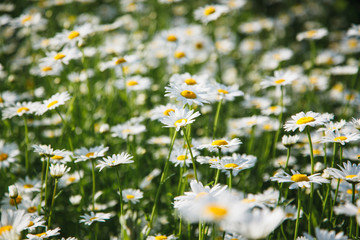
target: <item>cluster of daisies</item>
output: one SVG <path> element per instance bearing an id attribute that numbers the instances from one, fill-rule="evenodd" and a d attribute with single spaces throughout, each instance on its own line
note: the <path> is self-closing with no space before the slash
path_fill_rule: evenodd
<path id="1" fill-rule="evenodd" d="M 108 1 L 82 0 L 45 0 L 38 3 L 0 4 L 0 55 L 0 180 L 4 183 L 0 189 L 1 205 L 0 240 L 79 239 L 144 239 L 148 240 L 197 239 L 299 239 L 297 240 L 359 238 L 360 214 L 360 152 L 360 120 L 356 114 L 359 110 L 360 25 L 349 23 L 345 14 L 336 15 L 338 6 L 331 1 L 305 1 L 300 4 L 269 1 L 264 8 L 246 0 L 218 0 L 210 4 L 202 1 L 162 0 L 153 1 L 133 0 Z M 335 9 L 333 27 L 323 20 L 328 17 L 323 9 Z M 271 9 L 271 18 L 263 11 Z"/>

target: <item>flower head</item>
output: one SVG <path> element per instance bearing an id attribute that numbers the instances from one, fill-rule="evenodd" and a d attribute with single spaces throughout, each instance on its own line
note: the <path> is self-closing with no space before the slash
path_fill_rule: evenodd
<path id="1" fill-rule="evenodd" d="M 51 164 L 50 169 L 50 175 L 55 178 L 60 178 L 66 173 L 70 171 L 70 168 L 63 164 Z"/>
<path id="2" fill-rule="evenodd" d="M 168 116 L 166 116 L 160 119 L 160 122 L 164 124 L 166 128 L 167 127 L 172 128 L 172 127 L 176 128 L 176 131 L 178 131 L 183 127 L 194 122 L 196 117 L 200 116 L 200 112 L 194 112 L 194 110 L 188 110 L 188 108 L 176 108 L 172 111 L 168 112 Z"/>
<path id="3" fill-rule="evenodd" d="M 321 177 L 320 174 L 314 174 L 310 176 L 308 176 L 297 171 L 291 170 L 292 175 L 290 175 L 284 171 L 280 173 L 275 176 L 270 178 L 273 181 L 277 181 L 281 183 L 284 182 L 288 182 L 292 183 L 289 188 L 289 189 L 306 188 L 310 188 L 311 184 L 311 183 L 315 183 L 320 184 L 329 182 L 328 180 Z"/>
<path id="4" fill-rule="evenodd" d="M 312 127 L 321 125 L 325 124 L 326 120 L 321 116 L 321 114 L 310 111 L 306 113 L 302 112 L 301 112 L 295 115 L 291 116 L 292 120 L 288 120 L 285 124 L 284 127 L 285 131 L 294 131 L 298 128 L 301 133 L 305 128 L 305 127 L 310 126 Z"/>
<path id="5" fill-rule="evenodd" d="M 123 164 L 133 163 L 135 161 L 131 160 L 134 157 L 132 156 L 127 153 L 124 153 L 124 152 L 120 154 L 114 154 L 111 156 L 105 157 L 104 156 L 102 161 L 100 160 L 98 165 L 96 167 L 100 168 L 99 172 L 100 171 L 104 168 L 107 167 L 113 167 Z"/>

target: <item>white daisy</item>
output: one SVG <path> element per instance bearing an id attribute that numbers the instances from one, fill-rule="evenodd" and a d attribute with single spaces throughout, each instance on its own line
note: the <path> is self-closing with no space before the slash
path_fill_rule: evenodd
<path id="1" fill-rule="evenodd" d="M 57 228 L 49 230 L 46 231 L 41 233 L 35 234 L 27 234 L 26 236 L 28 240 L 40 240 L 48 238 L 55 236 L 60 235 L 60 229 L 58 226 Z"/>
<path id="2" fill-rule="evenodd" d="M 40 192 L 41 185 L 41 181 L 37 179 L 31 179 L 27 176 L 26 175 L 25 179 L 19 179 L 15 184 L 19 190 L 25 193 L 31 193 Z"/>
<path id="3" fill-rule="evenodd" d="M 15 116 L 21 116 L 34 113 L 35 112 L 36 112 L 39 106 L 39 103 L 37 102 L 18 102 L 14 105 L 11 105 L 7 107 L 5 107 L 2 111 L 2 119 L 7 119 L 11 118 Z"/>
<path id="4" fill-rule="evenodd" d="M 189 151 L 186 149 L 185 149 L 177 147 L 173 149 L 172 153 L 171 151 L 170 161 L 175 164 L 174 165 L 175 167 L 179 166 L 182 167 L 185 165 L 187 168 L 192 162 Z M 195 155 L 194 156 L 195 158 Z"/>
<path id="5" fill-rule="evenodd" d="M 64 105 L 66 101 L 67 101 L 71 98 L 68 92 L 66 91 L 64 92 L 55 94 L 48 99 L 46 100 L 44 100 L 42 105 L 38 107 L 36 114 L 38 115 L 42 115 L 46 112 L 53 109 L 57 108 L 59 106 Z"/>
<path id="6" fill-rule="evenodd" d="M 129 154 L 124 152 L 120 154 L 114 154 L 110 157 L 111 156 L 105 157 L 103 157 L 103 161 L 99 160 L 99 164 L 96 167 L 100 168 L 99 171 L 106 167 L 113 167 L 117 166 L 121 164 L 126 164 L 135 162 L 132 160 L 130 160 L 134 157 Z"/>
<path id="7" fill-rule="evenodd" d="M 289 120 L 285 123 L 284 127 L 285 131 L 294 131 L 298 128 L 301 133 L 307 126 L 316 127 L 314 126 L 324 125 L 327 121 L 321 115 L 321 114 L 310 111 L 306 113 L 302 112 L 301 112 L 291 116 L 292 120 Z"/>
<path id="8" fill-rule="evenodd" d="M 69 64 L 69 61 L 74 59 L 78 59 L 81 58 L 81 52 L 76 48 L 73 47 L 69 48 L 65 48 L 58 52 L 53 51 L 46 54 L 47 56 L 39 60 L 41 63 L 45 63 L 49 65 L 50 66 L 52 66 L 56 64 L 65 64 L 65 65 Z"/>
<path id="9" fill-rule="evenodd" d="M 140 123 L 141 119 L 137 119 L 133 118 L 122 124 L 118 124 L 112 127 L 111 126 L 112 137 L 119 137 L 125 140 L 127 140 L 127 139 L 129 136 L 138 135 L 141 133 L 146 131 L 146 129 L 145 125 L 141 124 Z"/>
<path id="10" fill-rule="evenodd" d="M 167 127 L 172 128 L 172 127 L 176 128 L 176 131 L 178 131 L 183 127 L 194 122 L 196 117 L 200 116 L 200 112 L 194 112 L 194 110 L 188 110 L 188 108 L 184 108 L 180 109 L 181 108 L 176 108 L 175 111 L 170 111 L 168 116 L 166 116 L 160 119 L 160 122 L 164 124 L 165 126 L 163 127 Z"/>
<path id="11" fill-rule="evenodd" d="M 217 151 L 220 149 L 223 150 L 229 149 L 235 147 L 239 147 L 242 142 L 237 138 L 235 138 L 230 140 L 224 139 L 218 139 L 211 142 L 213 143 L 209 144 L 203 144 L 196 148 L 200 149 L 204 149 L 205 148 L 212 152 Z"/>
<path id="12" fill-rule="evenodd" d="M 287 136 L 285 134 L 282 138 L 282 143 L 285 147 L 289 148 L 296 144 L 298 142 L 299 138 L 299 136 L 298 135 L 290 136 L 292 135 Z"/>
<path id="13" fill-rule="evenodd" d="M 78 159 L 74 161 L 77 163 L 78 162 L 85 161 L 90 159 L 94 159 L 99 157 L 103 157 L 105 153 L 109 148 L 110 147 L 105 147 L 104 145 L 100 145 L 100 146 L 93 147 L 89 149 L 88 149 L 84 147 L 75 150 L 75 155 L 74 157 Z"/>
<path id="14" fill-rule="evenodd" d="M 280 183 L 284 182 L 288 182 L 292 183 L 289 187 L 289 189 L 306 188 L 310 188 L 312 182 L 313 183 L 320 184 L 329 182 L 328 180 L 321 177 L 319 173 L 308 176 L 297 171 L 291 170 L 292 176 L 287 173 L 283 171 L 270 178 L 273 181 L 277 181 Z"/>
<path id="15" fill-rule="evenodd" d="M 126 202 L 132 202 L 130 203 L 135 204 L 139 202 L 139 200 L 143 198 L 143 192 L 137 189 L 126 189 L 122 190 L 123 201 Z"/>
<path id="16" fill-rule="evenodd" d="M 5 168 L 9 168 L 11 164 L 16 162 L 17 161 L 17 157 L 20 153 L 20 152 L 17 145 L 14 143 L 5 143 L 5 142 L 0 140 L 0 169 Z"/>
<path id="17" fill-rule="evenodd" d="M 161 105 L 156 107 L 149 112 L 149 113 L 151 120 L 158 120 L 164 117 L 165 116 L 169 116 L 169 112 L 174 111 L 175 111 L 175 109 L 179 107 L 173 104 L 169 103 L 165 105 Z"/>
<path id="18" fill-rule="evenodd" d="M 94 212 L 91 212 L 89 216 L 89 214 L 85 214 L 79 217 L 82 219 L 78 222 L 83 223 L 85 223 L 85 225 L 90 225 L 94 222 L 104 222 L 112 217 L 113 216 L 109 213 L 103 213 L 99 212 L 95 214 Z"/>
<path id="19" fill-rule="evenodd" d="M 345 240 L 350 239 L 342 232 L 336 233 L 334 230 L 330 231 L 325 229 L 321 229 L 318 227 L 316 227 L 315 230 L 315 238 L 305 233 L 304 234 L 308 240 Z"/>
<path id="20" fill-rule="evenodd" d="M 301 41 L 305 39 L 320 39 L 328 35 L 328 30 L 324 28 L 319 28 L 321 29 L 315 29 L 304 32 L 299 33 L 296 37 L 297 41 Z"/>
<path id="21" fill-rule="evenodd" d="M 360 134 L 358 133 L 340 133 L 340 132 L 336 130 L 335 132 L 331 131 L 327 131 L 325 132 L 325 136 L 321 138 L 321 142 L 324 143 L 330 142 L 331 143 L 340 143 L 341 145 L 345 145 L 345 143 L 347 143 L 359 140 L 360 138 Z"/>
<path id="22" fill-rule="evenodd" d="M 6 232 L 14 230 L 17 234 L 19 234 L 29 225 L 30 221 L 30 215 L 24 212 L 26 211 L 22 210 L 19 210 L 15 211 L 11 210 L 7 209 L 9 210 L 2 210 L 0 226 L 0 238 L 3 237 Z"/>
<path id="23" fill-rule="evenodd" d="M 211 101 L 215 101 L 214 100 L 218 101 L 222 100 L 227 101 L 232 101 L 236 98 L 234 97 L 242 96 L 245 94 L 240 90 L 238 90 L 238 86 L 234 85 L 235 86 L 227 86 L 222 84 L 216 83 L 214 83 L 211 87 L 211 92 L 213 93 L 209 93 L 213 96 L 215 96 L 211 98 L 213 99 L 209 99 L 209 97 L 207 98 Z"/>
<path id="24" fill-rule="evenodd" d="M 206 24 L 211 21 L 213 21 L 217 19 L 222 15 L 228 12 L 229 10 L 229 8 L 225 5 L 206 5 L 206 6 L 196 9 L 194 13 L 194 17 L 196 20 L 200 20 L 201 22 Z"/>
<path id="25" fill-rule="evenodd" d="M 268 77 L 260 83 L 263 88 L 266 88 L 272 86 L 281 86 L 290 85 L 293 81 L 299 77 L 297 73 L 290 71 L 285 71 L 279 70 L 281 71 L 276 71 L 274 72 L 274 76 L 270 76 Z"/>
<path id="26" fill-rule="evenodd" d="M 66 173 L 70 171 L 70 168 L 63 164 L 51 164 L 50 169 L 50 175 L 54 178 L 58 178 L 56 179 L 60 178 Z"/>
<path id="27" fill-rule="evenodd" d="M 195 85 L 189 85 L 179 84 L 181 85 L 170 83 L 170 87 L 165 87 L 165 96 L 167 96 L 171 98 L 175 98 L 177 101 L 181 101 L 184 104 L 192 105 L 194 104 L 199 105 L 203 105 L 203 103 L 207 103 L 208 102 L 206 99 L 207 94 L 197 86 Z"/>
<path id="28" fill-rule="evenodd" d="M 145 239 L 148 240 L 175 240 L 178 238 L 173 235 L 168 235 L 170 236 L 164 235 L 159 234 L 154 236 L 149 236 Z"/>
<path id="29" fill-rule="evenodd" d="M 212 168 L 221 169 L 223 173 L 224 171 L 228 176 L 231 174 L 236 177 L 239 172 L 252 167 L 255 165 L 257 158 L 254 156 L 248 155 L 244 155 L 234 154 L 230 157 L 226 156 L 221 159 L 220 161 L 215 162 L 209 166 Z"/>
<path id="30" fill-rule="evenodd" d="M 343 163 L 343 168 L 342 166 L 338 166 L 340 167 L 340 170 L 335 168 L 328 168 L 327 170 L 329 174 L 335 178 L 345 180 L 350 183 L 359 183 L 360 181 L 360 165 L 353 163 L 355 164 L 351 164 L 351 163 L 349 160 L 347 163 Z"/>

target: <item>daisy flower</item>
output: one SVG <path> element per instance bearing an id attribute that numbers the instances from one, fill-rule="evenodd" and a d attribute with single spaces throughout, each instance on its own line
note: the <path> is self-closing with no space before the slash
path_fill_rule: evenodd
<path id="1" fill-rule="evenodd" d="M 143 198 L 143 192 L 137 189 L 126 189 L 122 190 L 123 201 L 126 202 L 132 202 L 130 203 L 135 204 L 139 202 L 139 200 Z"/>
<path id="2" fill-rule="evenodd" d="M 125 140 L 127 140 L 127 139 L 129 136 L 138 135 L 141 133 L 146 131 L 146 129 L 145 125 L 141 124 L 140 123 L 142 119 L 133 118 L 122 124 L 118 124 L 112 127 L 111 126 L 112 137 L 119 137 Z"/>
<path id="3" fill-rule="evenodd" d="M 293 81 L 299 77 L 297 73 L 290 71 L 285 71 L 279 70 L 281 71 L 275 71 L 274 76 L 267 77 L 267 78 L 260 83 L 260 85 L 264 88 L 266 88 L 272 86 L 281 86 L 290 85 Z"/>
<path id="4" fill-rule="evenodd" d="M 31 114 L 37 111 L 39 104 L 38 102 L 18 102 L 14 105 L 11 105 L 7 107 L 5 107 L 2 111 L 2 120 L 11 118 L 15 116 L 20 116 L 20 117 L 24 115 Z"/>
<path id="5" fill-rule="evenodd" d="M 194 17 L 196 20 L 200 20 L 201 22 L 206 24 L 211 21 L 213 21 L 217 19 L 222 15 L 228 12 L 229 10 L 229 8 L 225 5 L 206 5 L 206 6 L 196 9 L 194 13 Z"/>
<path id="6" fill-rule="evenodd" d="M 59 187 L 65 187 L 69 185 L 77 182 L 83 177 L 84 173 L 81 169 L 80 171 L 72 173 L 65 173 L 63 177 L 60 179 L 59 183 Z"/>
<path id="7" fill-rule="evenodd" d="M 88 149 L 84 147 L 75 150 L 75 158 L 77 158 L 77 160 L 75 160 L 75 163 L 88 160 L 90 159 L 94 159 L 99 157 L 103 157 L 105 153 L 109 148 L 110 147 L 105 147 L 104 145 L 100 145 L 100 146 L 93 147 L 89 149 Z"/>
<path id="8" fill-rule="evenodd" d="M 66 101 L 67 101 L 71 98 L 68 92 L 66 91 L 67 92 L 57 93 L 55 94 L 48 99 L 44 101 L 42 105 L 38 107 L 37 111 L 36 112 L 37 115 L 42 115 L 46 112 L 53 109 L 57 108 L 59 106 L 64 105 Z"/>
<path id="9" fill-rule="evenodd" d="M 275 175 L 275 177 L 273 177 L 269 178 L 273 181 L 277 181 L 280 183 L 284 182 L 288 182 L 292 183 L 289 187 L 289 189 L 306 188 L 310 188 L 312 182 L 313 183 L 320 184 L 324 183 L 328 183 L 329 181 L 318 175 L 320 175 L 319 173 L 308 176 L 297 171 L 291 170 L 292 176 L 287 173 L 283 171 L 282 172 Z"/>
<path id="10" fill-rule="evenodd" d="M 255 165 L 257 158 L 254 156 L 248 155 L 250 156 L 244 155 L 234 154 L 230 157 L 226 156 L 227 157 L 223 157 L 220 161 L 215 162 L 209 166 L 212 168 L 221 169 L 223 173 L 224 171 L 229 177 L 230 173 L 234 176 L 238 176 L 236 175 L 241 171 L 252 167 Z"/>
<path id="11" fill-rule="evenodd" d="M 179 107 L 173 104 L 169 103 L 165 105 L 161 105 L 156 107 L 149 112 L 149 113 L 151 120 L 158 120 L 164 117 L 165 116 L 169 116 L 169 112 L 174 111 L 175 111 L 176 107 L 177 108 Z"/>
<path id="12" fill-rule="evenodd" d="M 207 156 L 198 156 L 196 160 L 198 162 L 201 164 L 210 164 L 210 165 L 215 163 L 216 162 L 220 161 L 218 157 L 214 156 L 211 157 Z"/>
<path id="13" fill-rule="evenodd" d="M 171 76 L 170 80 L 169 80 L 171 84 L 180 85 L 186 85 L 195 86 L 193 85 L 205 87 L 209 80 L 209 76 L 205 74 L 199 75 L 192 75 L 189 73 L 185 73 L 181 74 L 175 74 Z"/>
<path id="14" fill-rule="evenodd" d="M 26 229 L 27 230 L 31 232 L 35 230 L 38 227 L 45 227 L 46 225 L 45 226 L 46 221 L 44 220 L 44 216 L 31 215 L 30 222 Z"/>
<path id="15" fill-rule="evenodd" d="M 304 32 L 299 33 L 296 37 L 297 41 L 301 41 L 305 39 L 311 39 L 313 40 L 320 39 L 328 35 L 328 30 L 324 28 L 319 28 L 321 29 L 315 29 Z"/>
<path id="16" fill-rule="evenodd" d="M 321 138 L 321 142 L 324 143 L 330 142 L 331 143 L 340 143 L 341 145 L 345 145 L 345 143 L 347 143 L 359 140 L 360 138 L 360 134 L 358 133 L 340 133 L 337 129 L 335 132 L 331 131 L 327 131 L 325 132 L 325 136 Z"/>
<path id="17" fill-rule="evenodd" d="M 285 134 L 282 138 L 282 143 L 286 148 L 290 148 L 291 147 L 297 143 L 299 139 L 299 136 L 298 135 L 290 136 L 292 135 L 287 136 Z"/>
<path id="18" fill-rule="evenodd" d="M 356 216 L 357 223 L 360 225 L 360 200 L 357 200 L 356 203 L 356 205 L 353 205 L 353 204 L 349 202 L 345 202 L 345 204 L 343 205 L 337 206 L 339 207 L 334 207 L 334 210 L 336 214 L 343 214 L 349 216 Z"/>
<path id="19" fill-rule="evenodd" d="M 200 116 L 200 112 L 194 112 L 194 110 L 188 110 L 188 108 L 184 108 L 180 109 L 181 108 L 176 108 L 175 111 L 170 111 L 168 116 L 166 116 L 160 119 L 160 122 L 164 124 L 165 126 L 163 127 L 168 127 L 170 128 L 175 127 L 177 132 L 178 131 L 179 131 L 181 127 L 183 127 L 194 122 L 196 117 Z"/>
<path id="20" fill-rule="evenodd" d="M 169 235 L 169 236 L 159 234 L 155 236 L 149 236 L 145 239 L 148 240 L 175 240 L 178 238 L 173 235 Z"/>
<path id="21" fill-rule="evenodd" d="M 54 155 L 54 151 L 52 147 L 50 146 L 52 145 L 33 145 L 34 150 L 32 151 L 39 153 L 40 156 L 50 156 Z"/>
<path id="22" fill-rule="evenodd" d="M 237 138 L 235 138 L 230 140 L 224 139 L 218 139 L 211 142 L 213 143 L 209 144 L 203 144 L 196 148 L 201 149 L 207 148 L 206 149 L 212 152 L 220 150 L 224 150 L 236 147 L 239 147 L 242 142 Z"/>
<path id="23" fill-rule="evenodd" d="M 179 148 L 174 148 L 172 152 L 171 151 L 170 161 L 175 164 L 173 165 L 176 167 L 178 166 L 182 167 L 185 165 L 187 168 L 192 162 L 189 152 L 187 149 Z M 194 156 L 195 158 L 195 153 Z"/>
<path id="24" fill-rule="evenodd" d="M 327 121 L 322 117 L 320 113 L 317 113 L 310 111 L 306 113 L 302 112 L 301 112 L 291 116 L 292 120 L 288 120 L 285 124 L 284 127 L 285 131 L 294 131 L 298 128 L 301 133 L 307 126 L 316 127 L 314 126 L 324 125 Z"/>
<path id="25" fill-rule="evenodd" d="M 235 86 L 227 86 L 222 84 L 216 83 L 214 83 L 211 89 L 213 93 L 211 94 L 215 97 L 213 99 L 209 99 L 211 102 L 211 100 L 214 101 L 214 100 L 218 101 L 222 100 L 227 101 L 232 101 L 236 98 L 234 97 L 243 96 L 244 94 L 242 91 L 238 90 L 238 86 L 234 85 Z"/>
<path id="26" fill-rule="evenodd" d="M 95 214 L 94 212 L 91 212 L 89 216 L 89 214 L 85 214 L 80 216 L 81 220 L 78 222 L 83 223 L 86 225 L 90 225 L 94 222 L 105 222 L 105 220 L 107 220 L 113 216 L 109 213 L 103 213 L 99 212 Z"/>
<path id="27" fill-rule="evenodd" d="M 348 28 L 347 35 L 348 36 L 360 36 L 360 25 L 352 24 L 351 28 L 349 30 Z"/>
<path id="28" fill-rule="evenodd" d="M 165 96 L 167 96 L 171 98 L 175 98 L 177 101 L 181 101 L 184 104 L 192 105 L 194 104 L 199 105 L 203 105 L 203 103 L 209 103 L 206 99 L 207 96 L 205 92 L 195 85 L 173 84 L 171 82 L 169 87 L 165 87 Z"/>
<path id="29" fill-rule="evenodd" d="M 60 178 L 66 173 L 70 171 L 70 168 L 63 164 L 51 164 L 50 169 L 50 175 L 55 178 Z"/>
<path id="30" fill-rule="evenodd" d="M 25 179 L 19 179 L 15 184 L 19 190 L 25 193 L 31 193 L 40 192 L 41 182 L 40 180 L 36 179 L 31 179 L 27 176 L 26 175 Z"/>
<path id="31" fill-rule="evenodd" d="M 120 154 L 114 154 L 110 157 L 111 156 L 105 157 L 104 156 L 102 161 L 100 160 L 98 165 L 96 167 L 100 168 L 99 171 L 106 167 L 113 167 L 117 166 L 121 164 L 126 164 L 135 162 L 132 160 L 130 160 L 134 157 L 129 154 L 124 152 Z"/>
<path id="32" fill-rule="evenodd" d="M 92 33 L 93 33 L 96 28 L 93 24 L 87 23 L 81 26 L 76 26 L 72 31 L 66 30 L 65 30 L 61 33 L 56 34 L 54 38 L 58 40 L 62 45 L 66 45 L 75 46 L 76 44 L 81 45 L 86 37 Z"/>
<path id="33" fill-rule="evenodd" d="M 346 122 L 345 120 L 341 120 L 338 122 L 334 122 L 330 121 L 330 122 L 324 124 L 324 127 L 318 129 L 318 131 L 338 131 L 345 126 Z"/>
<path id="34" fill-rule="evenodd" d="M 24 210 L 18 210 L 14 211 L 9 209 L 7 210 L 2 210 L 0 226 L 0 238 L 4 237 L 4 234 L 9 231 L 13 231 L 19 236 L 22 231 L 29 225 L 30 221 L 30 215 L 26 214 Z"/>
<path id="35" fill-rule="evenodd" d="M 53 51 L 46 54 L 47 56 L 39 60 L 41 63 L 45 63 L 49 65 L 50 66 L 52 66 L 56 64 L 65 64 L 65 65 L 69 64 L 69 61 L 74 59 L 78 59 L 81 58 L 81 53 L 77 48 L 71 47 L 73 48 L 65 48 L 58 52 Z"/>
<path id="36" fill-rule="evenodd" d="M 46 231 L 41 233 L 35 234 L 26 234 L 27 240 L 39 240 L 49 238 L 55 236 L 60 235 L 60 229 L 58 226 L 57 228 L 49 230 Z"/>
<path id="37" fill-rule="evenodd" d="M 20 153 L 20 152 L 17 145 L 14 143 L 5 143 L 4 141 L 0 141 L 0 169 L 5 168 L 9 168 L 10 164 L 14 163 L 17 159 L 17 157 Z"/>
<path id="38" fill-rule="evenodd" d="M 122 79 L 115 82 L 115 86 L 120 89 L 125 89 L 129 92 L 134 91 L 140 91 L 149 89 L 151 85 L 151 81 L 150 78 L 139 76 L 141 75 L 137 75 L 133 76 L 129 76 L 126 78 L 125 85 L 124 84 L 124 80 Z"/>
<path id="39" fill-rule="evenodd" d="M 334 230 L 330 231 L 329 231 L 325 229 L 321 229 L 318 227 L 316 227 L 315 230 L 315 238 L 305 233 L 303 234 L 305 235 L 307 240 L 345 240 L 350 239 L 342 232 L 336 233 Z"/>
<path id="40" fill-rule="evenodd" d="M 340 170 L 335 168 L 328 168 L 327 170 L 329 174 L 335 178 L 345 180 L 350 183 L 354 183 L 355 184 L 360 182 L 360 165 L 354 164 L 356 163 L 352 164 L 351 163 L 349 160 L 347 163 L 343 163 L 343 167 L 342 167 L 338 165 L 340 168 Z"/>

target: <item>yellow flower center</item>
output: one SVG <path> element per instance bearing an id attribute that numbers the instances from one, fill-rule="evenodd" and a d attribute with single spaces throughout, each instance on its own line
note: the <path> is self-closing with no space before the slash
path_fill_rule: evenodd
<path id="1" fill-rule="evenodd" d="M 332 57 L 328 57 L 330 58 L 326 61 L 326 64 L 330 65 L 334 64 L 334 61 Z"/>
<path id="2" fill-rule="evenodd" d="M 89 158 L 90 157 L 94 156 L 94 152 L 90 152 L 85 155 L 85 156 Z"/>
<path id="3" fill-rule="evenodd" d="M 28 189 L 35 187 L 31 184 L 25 184 L 23 187 L 27 189 Z"/>
<path id="4" fill-rule="evenodd" d="M 169 116 L 170 111 L 171 112 L 175 112 L 175 109 L 170 108 L 170 109 L 165 110 L 163 113 L 164 115 Z"/>
<path id="5" fill-rule="evenodd" d="M 306 32 L 306 36 L 309 38 L 314 37 L 317 32 L 316 30 L 311 30 Z"/>
<path id="6" fill-rule="evenodd" d="M 270 109 L 271 112 L 273 112 L 277 110 L 279 108 L 276 106 L 271 106 Z"/>
<path id="7" fill-rule="evenodd" d="M 346 194 L 352 195 L 353 192 L 352 189 L 348 189 L 346 192 L 348 193 Z M 355 194 L 358 194 L 360 192 L 357 190 L 355 190 Z"/>
<path id="8" fill-rule="evenodd" d="M 349 48 L 356 48 L 358 44 L 358 41 L 355 39 L 349 39 L 347 43 L 348 43 Z"/>
<path id="9" fill-rule="evenodd" d="M 344 178 L 349 179 L 351 179 L 357 177 L 359 175 L 348 175 Z"/>
<path id="10" fill-rule="evenodd" d="M 264 130 L 272 130 L 273 128 L 271 124 L 266 124 L 263 126 Z"/>
<path id="11" fill-rule="evenodd" d="M 133 195 L 129 194 L 125 196 L 127 197 L 125 198 L 130 199 L 134 199 L 136 197 Z"/>
<path id="12" fill-rule="evenodd" d="M 72 176 L 68 178 L 67 181 L 72 183 L 73 182 L 77 179 L 76 178 Z"/>
<path id="13" fill-rule="evenodd" d="M 49 66 L 46 66 L 41 69 L 43 72 L 51 71 L 53 68 Z"/>
<path id="14" fill-rule="evenodd" d="M 213 6 L 208 6 L 210 7 L 206 7 L 204 11 L 204 15 L 207 16 L 208 16 L 214 13 L 216 10 Z"/>
<path id="15" fill-rule="evenodd" d="M 39 237 L 46 235 L 46 232 L 42 232 L 44 233 L 34 234 Z"/>
<path id="16" fill-rule="evenodd" d="M 3 103 L 4 101 L 2 97 L 0 95 L 0 103 Z"/>
<path id="17" fill-rule="evenodd" d="M 234 163 L 227 163 L 229 164 L 225 164 L 224 167 L 227 168 L 234 168 L 238 167 L 238 165 Z"/>
<path id="18" fill-rule="evenodd" d="M 127 61 L 123 58 L 118 58 L 115 62 L 116 65 L 118 65 L 122 63 L 125 63 Z"/>
<path id="19" fill-rule="evenodd" d="M 207 212 L 212 215 L 215 219 L 219 220 L 223 218 L 224 218 L 227 213 L 227 209 L 224 208 L 216 205 L 211 205 L 207 207 Z"/>
<path id="20" fill-rule="evenodd" d="M 281 60 L 281 55 L 278 53 L 277 53 L 273 55 L 273 58 L 276 60 Z"/>
<path id="21" fill-rule="evenodd" d="M 5 232 L 10 231 L 13 227 L 10 225 L 5 225 L 7 226 L 0 227 L 0 236 Z"/>
<path id="22" fill-rule="evenodd" d="M 197 98 L 197 96 L 193 91 L 187 90 L 185 90 L 180 93 L 181 95 L 182 96 L 189 99 L 193 99 Z"/>
<path id="23" fill-rule="evenodd" d="M 182 58 L 183 58 L 187 55 L 182 51 L 177 51 L 174 53 L 174 57 L 179 59 Z"/>
<path id="24" fill-rule="evenodd" d="M 61 53 L 59 53 L 54 56 L 54 60 L 59 60 L 65 57 L 65 55 Z"/>
<path id="25" fill-rule="evenodd" d="M 155 240 L 165 240 L 168 238 L 166 236 L 162 235 L 160 236 L 155 236 Z"/>
<path id="26" fill-rule="evenodd" d="M 308 181 L 306 182 L 310 181 L 308 177 L 304 174 L 294 174 L 291 178 L 292 181 L 297 182 L 299 182 Z"/>
<path id="27" fill-rule="evenodd" d="M 176 127 L 178 124 L 182 124 L 184 120 L 186 124 L 187 123 L 187 119 L 184 118 L 182 119 L 177 120 L 174 124 Z"/>
<path id="28" fill-rule="evenodd" d="M 294 217 L 294 214 L 290 213 L 286 213 L 285 217 L 290 218 Z"/>
<path id="29" fill-rule="evenodd" d="M 186 155 L 180 155 L 176 158 L 178 159 L 176 160 L 183 161 L 187 159 Z"/>
<path id="30" fill-rule="evenodd" d="M 224 140 L 214 140 L 211 144 L 211 145 L 216 146 L 228 145 L 228 142 Z"/>
<path id="31" fill-rule="evenodd" d="M 307 117 L 303 117 L 297 120 L 296 123 L 297 124 L 304 124 L 309 123 L 314 121 L 316 120 L 312 117 L 306 116 Z"/>
<path id="32" fill-rule="evenodd" d="M 332 140 L 335 141 L 343 141 L 347 140 L 347 137 L 343 136 L 338 136 L 340 137 L 336 137 Z"/>
<path id="33" fill-rule="evenodd" d="M 217 93 L 228 94 L 229 92 L 227 90 L 221 89 L 216 90 L 219 92 Z"/>
<path id="34" fill-rule="evenodd" d="M 274 83 L 276 84 L 280 84 L 286 81 L 284 80 L 286 79 L 277 79 L 279 80 L 275 80 Z"/>
<path id="35" fill-rule="evenodd" d="M 167 41 L 172 42 L 173 42 L 177 41 L 177 37 L 175 35 L 171 34 L 167 36 Z"/>
<path id="36" fill-rule="evenodd" d="M 30 227 L 34 225 L 34 222 L 32 221 L 30 221 L 28 225 L 28 227 Z"/>
<path id="37" fill-rule="evenodd" d="M 25 17 L 21 20 L 21 23 L 24 24 L 32 19 L 32 16 L 30 15 Z"/>
<path id="38" fill-rule="evenodd" d="M 197 199 L 205 196 L 209 194 L 206 192 L 200 192 L 194 197 Z"/>
<path id="39" fill-rule="evenodd" d="M 29 111 L 29 108 L 25 107 L 20 107 L 17 111 L 17 113 L 20 113 L 24 111 Z"/>
<path id="40" fill-rule="evenodd" d="M 309 79 L 312 84 L 316 84 L 318 80 L 318 78 L 313 76 L 309 78 Z"/>
<path id="41" fill-rule="evenodd" d="M 321 151 L 318 149 L 314 149 L 313 152 L 313 154 L 317 155 L 321 154 Z"/>
<path id="42" fill-rule="evenodd" d="M 197 84 L 196 80 L 192 78 L 189 78 L 184 81 L 187 85 L 193 85 Z"/>
<path id="43" fill-rule="evenodd" d="M 92 221 L 94 220 L 97 219 L 97 217 L 93 217 L 88 220 Z"/>
<path id="44" fill-rule="evenodd" d="M 202 42 L 198 42 L 195 44 L 195 48 L 198 49 L 203 49 L 204 45 Z"/>
<path id="45" fill-rule="evenodd" d="M 49 108 L 53 106 L 59 102 L 56 100 L 54 101 L 53 101 L 47 105 L 47 108 Z"/>
<path id="46" fill-rule="evenodd" d="M 242 202 L 247 203 L 251 203 L 256 201 L 256 199 L 252 198 L 254 199 L 245 198 L 247 199 L 243 199 Z"/>
<path id="47" fill-rule="evenodd" d="M 218 160 L 214 158 L 212 159 L 207 160 L 211 163 L 216 162 L 218 162 Z"/>
<path id="48" fill-rule="evenodd" d="M 0 161 L 4 161 L 8 158 L 8 154 L 4 153 L 1 153 L 0 156 Z"/>
<path id="49" fill-rule="evenodd" d="M 17 204 L 20 204 L 22 202 L 22 198 L 19 194 L 16 198 L 16 199 L 15 201 L 12 197 L 9 202 L 10 204 L 10 205 L 14 206 Z M 15 203 L 16 200 L 16 204 Z"/>
<path id="50" fill-rule="evenodd" d="M 30 207 L 27 209 L 28 213 L 33 213 L 37 211 L 37 207 L 33 206 L 31 207 Z"/>
<path id="51" fill-rule="evenodd" d="M 80 35 L 78 31 L 74 31 L 70 32 L 70 34 L 68 35 L 68 39 L 72 40 L 73 39 L 79 36 Z"/>
<path id="52" fill-rule="evenodd" d="M 138 85 L 138 82 L 134 80 L 129 80 L 131 81 L 128 81 L 126 85 L 129 86 L 133 86 Z"/>
<path id="53" fill-rule="evenodd" d="M 63 156 L 55 155 L 52 157 L 50 157 L 54 160 L 61 160 L 65 158 Z"/>

